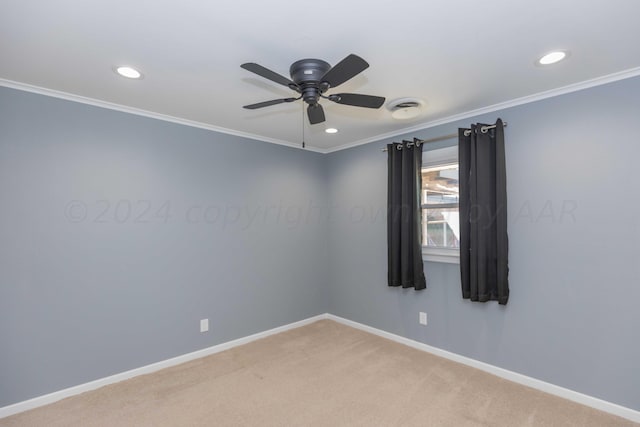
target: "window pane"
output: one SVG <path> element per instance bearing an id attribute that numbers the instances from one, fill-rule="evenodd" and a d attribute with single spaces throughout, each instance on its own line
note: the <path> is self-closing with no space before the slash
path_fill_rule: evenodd
<path id="1" fill-rule="evenodd" d="M 457 206 L 459 201 L 458 164 L 448 164 L 434 167 L 424 168 L 422 172 L 422 205 L 430 205 L 422 210 L 423 229 L 422 244 L 429 247 L 450 248 L 459 248 L 459 210 Z M 439 209 L 437 205 L 447 205 Z"/>
<path id="2" fill-rule="evenodd" d="M 458 203 L 458 196 L 459 192 L 458 183 L 458 164 L 451 164 L 422 169 L 422 204 Z"/>
<path id="3" fill-rule="evenodd" d="M 423 209 L 422 213 L 423 217 L 423 235 L 422 244 L 426 246 L 446 248 L 459 248 L 459 211 L 457 207 L 455 208 L 427 209 Z"/>

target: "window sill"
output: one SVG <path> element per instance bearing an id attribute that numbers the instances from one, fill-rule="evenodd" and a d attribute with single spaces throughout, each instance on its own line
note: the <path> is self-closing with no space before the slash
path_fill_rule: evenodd
<path id="1" fill-rule="evenodd" d="M 422 252 L 423 260 L 425 261 L 445 263 L 458 264 L 460 263 L 459 250 L 457 249 L 434 248 L 430 247 L 426 247 L 422 246 Z"/>

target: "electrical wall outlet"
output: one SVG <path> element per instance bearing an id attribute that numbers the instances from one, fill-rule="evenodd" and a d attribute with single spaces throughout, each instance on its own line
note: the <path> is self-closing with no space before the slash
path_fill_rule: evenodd
<path id="1" fill-rule="evenodd" d="M 427 313 L 425 312 L 420 312 L 419 315 L 419 323 L 422 325 L 427 325 Z"/>
<path id="2" fill-rule="evenodd" d="M 200 332 L 207 332 L 209 329 L 209 319 L 201 319 L 200 322 Z"/>

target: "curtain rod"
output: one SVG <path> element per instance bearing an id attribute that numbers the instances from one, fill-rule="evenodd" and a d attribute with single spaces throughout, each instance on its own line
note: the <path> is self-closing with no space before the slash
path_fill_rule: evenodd
<path id="1" fill-rule="evenodd" d="M 451 134 L 445 135 L 423 140 L 418 139 L 414 138 L 414 142 L 402 141 L 407 143 L 407 146 L 411 146 L 417 143 L 418 145 L 440 141 L 444 140 L 451 139 L 458 137 L 458 133 L 453 133 Z M 488 126 L 483 126 L 479 129 L 482 133 L 486 133 L 487 131 L 496 127 L 496 125 L 486 125 Z M 465 136 L 469 136 L 471 133 L 471 129 L 467 129 L 463 132 Z M 386 147 L 381 150 L 386 153 L 388 150 Z M 507 127 L 507 122 L 503 122 L 503 127 Z"/>

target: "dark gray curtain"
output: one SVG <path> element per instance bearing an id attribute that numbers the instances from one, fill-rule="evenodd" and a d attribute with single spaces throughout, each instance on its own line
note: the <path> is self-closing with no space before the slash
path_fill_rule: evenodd
<path id="1" fill-rule="evenodd" d="M 388 285 L 418 290 L 427 288 L 423 267 L 421 245 L 421 206 L 420 201 L 421 183 L 422 145 L 400 143 L 395 143 L 387 145 L 388 157 L 388 208 L 387 212 L 388 232 Z"/>
<path id="2" fill-rule="evenodd" d="M 459 129 L 460 235 L 460 263 L 463 298 L 481 302 L 495 300 L 502 304 L 507 304 L 509 296 L 508 270 L 507 204 L 504 135 L 503 122 L 498 118 L 495 128 L 482 133 L 483 124 L 472 125 L 470 136 L 464 136 L 465 129 Z"/>

